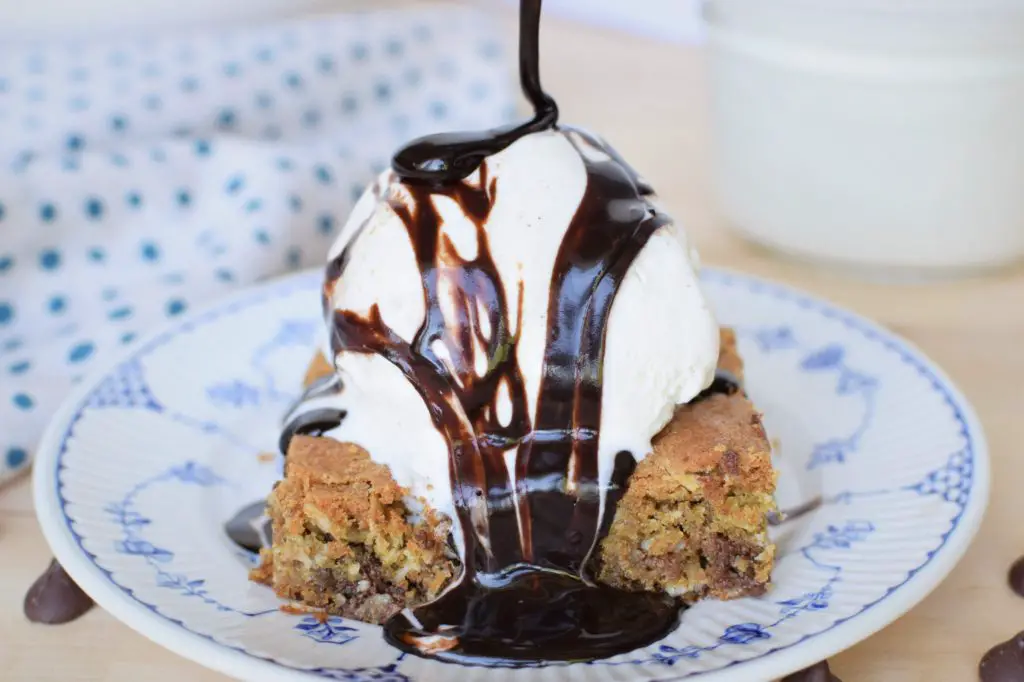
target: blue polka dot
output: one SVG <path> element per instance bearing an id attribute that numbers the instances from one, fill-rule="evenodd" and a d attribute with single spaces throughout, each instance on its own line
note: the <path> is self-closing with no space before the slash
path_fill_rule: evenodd
<path id="1" fill-rule="evenodd" d="M 158 163 L 164 163 L 167 159 L 166 151 L 160 147 L 154 147 L 150 149 L 150 157 L 152 161 Z"/>
<path id="2" fill-rule="evenodd" d="M 98 220 L 102 218 L 104 211 L 104 206 L 102 201 L 96 197 L 90 197 L 85 204 L 85 210 L 87 217 L 91 220 Z"/>
<path id="3" fill-rule="evenodd" d="M 484 100 L 490 94 L 490 86 L 484 82 L 476 82 L 471 85 L 470 90 L 471 98 L 476 101 Z"/>
<path id="4" fill-rule="evenodd" d="M 301 75 L 295 72 L 292 72 L 285 75 L 284 81 L 287 86 L 292 89 L 300 89 L 303 85 L 303 79 Z"/>
<path id="5" fill-rule="evenodd" d="M 274 103 L 274 98 L 268 93 L 264 92 L 260 92 L 255 95 L 255 103 L 258 109 L 268 109 L 272 107 Z"/>
<path id="6" fill-rule="evenodd" d="M 290 171 L 294 169 L 294 162 L 290 158 L 286 157 L 278 157 L 276 164 L 279 170 L 284 171 Z"/>
<path id="7" fill-rule="evenodd" d="M 132 332 L 128 332 L 121 335 L 120 342 L 123 344 L 128 344 L 135 340 L 136 334 Z"/>
<path id="8" fill-rule="evenodd" d="M 142 73 L 144 77 L 150 78 L 154 78 L 160 76 L 161 72 L 160 64 L 154 63 L 148 63 L 144 68 Z"/>
<path id="9" fill-rule="evenodd" d="M 89 79 L 89 70 L 83 67 L 78 67 L 71 70 L 68 75 L 69 79 L 74 82 L 82 82 Z"/>
<path id="10" fill-rule="evenodd" d="M 303 113 L 302 121 L 304 126 L 312 128 L 318 126 L 321 120 L 321 114 L 319 110 L 311 109 Z"/>
<path id="11" fill-rule="evenodd" d="M 80 112 L 89 108 L 90 104 L 89 98 L 84 95 L 77 95 L 68 100 L 68 108 L 74 112 Z"/>
<path id="12" fill-rule="evenodd" d="M 296 268 L 301 264 L 302 257 L 302 253 L 299 247 L 294 246 L 289 248 L 286 257 L 289 267 Z"/>
<path id="13" fill-rule="evenodd" d="M 375 97 L 380 101 L 383 102 L 390 100 L 391 96 L 391 87 L 389 83 L 381 81 L 375 85 L 374 90 Z"/>
<path id="14" fill-rule="evenodd" d="M 118 167 L 127 167 L 129 164 L 128 158 L 124 154 L 117 152 L 110 154 L 110 162 L 114 165 Z"/>
<path id="15" fill-rule="evenodd" d="M 192 196 L 188 189 L 179 189 L 176 195 L 176 201 L 179 207 L 186 208 L 192 205 Z"/>
<path id="16" fill-rule="evenodd" d="M 253 231 L 253 236 L 256 241 L 261 244 L 266 245 L 270 244 L 271 238 L 269 233 L 266 229 L 260 228 Z"/>
<path id="17" fill-rule="evenodd" d="M 68 361 L 72 363 L 80 363 L 85 361 L 94 353 L 95 349 L 94 344 L 88 341 L 84 341 L 74 346 L 69 352 L 68 357 Z"/>
<path id="18" fill-rule="evenodd" d="M 245 186 L 245 180 L 243 176 L 239 175 L 228 180 L 228 181 L 225 187 L 226 192 L 230 194 L 236 194 Z"/>
<path id="19" fill-rule="evenodd" d="M 134 312 L 130 306 L 124 306 L 108 312 L 108 318 L 112 320 L 124 320 L 130 318 Z"/>
<path id="20" fill-rule="evenodd" d="M 142 197 L 140 193 L 136 191 L 131 191 L 126 194 L 125 199 L 126 202 L 131 208 L 136 209 L 141 207 L 143 201 Z"/>
<path id="21" fill-rule="evenodd" d="M 194 146 L 194 151 L 197 156 L 206 156 L 210 155 L 211 151 L 211 145 L 209 141 L 204 139 L 200 139 L 195 141 Z"/>
<path id="22" fill-rule="evenodd" d="M 84 137 L 79 134 L 71 134 L 66 138 L 65 143 L 66 148 L 71 151 L 79 151 L 83 149 L 85 145 Z"/>
<path id="23" fill-rule="evenodd" d="M 183 92 L 192 93 L 198 90 L 199 86 L 199 82 L 197 78 L 193 76 L 187 76 L 180 81 L 180 88 Z"/>
<path id="24" fill-rule="evenodd" d="M 487 60 L 495 60 L 501 57 L 502 51 L 501 45 L 494 41 L 488 41 L 480 45 L 479 52 L 482 57 Z"/>
<path id="25" fill-rule="evenodd" d="M 262 202 L 259 198 L 254 198 L 247 201 L 244 207 L 244 210 L 249 213 L 258 212 L 262 207 Z"/>
<path id="26" fill-rule="evenodd" d="M 234 281 L 235 277 L 234 273 L 230 270 L 225 268 L 221 268 L 216 271 L 215 275 L 217 279 L 223 282 L 230 282 Z"/>
<path id="27" fill-rule="evenodd" d="M 422 71 L 417 67 L 408 68 L 403 75 L 403 79 L 407 85 L 414 86 L 418 85 L 422 79 Z"/>
<path id="28" fill-rule="evenodd" d="M 323 184 L 330 184 L 333 180 L 333 176 L 330 170 L 325 166 L 320 165 L 315 168 L 315 174 L 318 181 Z"/>
<path id="29" fill-rule="evenodd" d="M 116 132 L 122 132 L 128 128 L 128 122 L 125 116 L 120 115 L 116 115 L 111 118 L 110 123 L 111 128 Z"/>
<path id="30" fill-rule="evenodd" d="M 223 109 L 218 115 L 216 123 L 217 126 L 222 129 L 229 129 L 234 127 L 237 123 L 237 115 L 235 111 L 231 109 Z"/>
<path id="31" fill-rule="evenodd" d="M 155 262 L 159 260 L 161 256 L 161 251 L 159 247 L 155 242 L 149 241 L 150 242 L 145 242 L 141 245 L 140 250 L 141 257 L 145 260 L 151 262 Z"/>
<path id="32" fill-rule="evenodd" d="M 162 106 L 162 100 L 158 94 L 149 94 L 144 98 L 143 103 L 145 108 L 151 111 L 159 110 Z"/>
<path id="33" fill-rule="evenodd" d="M 269 140 L 276 140 L 280 139 L 282 135 L 282 131 L 280 127 L 274 124 L 271 124 L 266 127 L 263 132 L 263 137 Z"/>
<path id="34" fill-rule="evenodd" d="M 28 371 L 31 367 L 31 362 L 27 360 L 23 360 L 11 364 L 8 368 L 9 373 L 13 375 L 21 375 Z"/>
<path id="35" fill-rule="evenodd" d="M 333 56 L 325 54 L 318 57 L 317 62 L 317 67 L 320 72 L 325 74 L 332 73 L 335 67 L 335 61 Z"/>
<path id="36" fill-rule="evenodd" d="M 186 310 L 187 306 L 186 302 L 181 299 L 170 299 L 166 305 L 166 312 L 168 316 L 175 316 L 180 314 Z"/>
<path id="37" fill-rule="evenodd" d="M 104 301 L 112 301 L 118 297 L 118 293 L 117 289 L 113 287 L 109 287 L 101 292 L 101 296 Z"/>
<path id="38" fill-rule="evenodd" d="M 350 186 L 350 198 L 353 203 L 357 202 L 361 197 L 365 190 L 363 186 L 358 184 L 354 184 Z"/>
<path id="39" fill-rule="evenodd" d="M 80 168 L 80 164 L 78 158 L 75 156 L 67 156 L 61 159 L 61 166 L 64 171 L 69 172 L 77 172 Z"/>
<path id="40" fill-rule="evenodd" d="M 297 213 L 301 211 L 303 204 L 301 197 L 297 195 L 292 195 L 289 199 L 289 204 L 292 211 Z"/>
<path id="41" fill-rule="evenodd" d="M 0 220 L 1 222 L 4 218 L 6 214 L 6 209 L 3 203 L 0 203 Z"/>
<path id="42" fill-rule="evenodd" d="M 0 78 L 0 93 L 8 92 L 9 87 L 8 82 L 6 78 Z"/>
<path id="43" fill-rule="evenodd" d="M 39 212 L 40 219 L 45 222 L 53 222 L 57 216 L 57 210 L 55 205 L 47 202 L 42 204 L 40 207 Z"/>
<path id="44" fill-rule="evenodd" d="M 395 57 L 402 55 L 404 52 L 404 44 L 396 38 L 393 38 L 388 40 L 385 46 L 386 53 L 390 56 Z"/>
<path id="45" fill-rule="evenodd" d="M 318 221 L 318 228 L 321 233 L 327 235 L 334 231 L 335 221 L 334 217 L 328 214 L 325 214 L 320 217 Z"/>
<path id="46" fill-rule="evenodd" d="M 167 284 L 173 285 L 177 284 L 181 284 L 185 278 L 182 272 L 174 272 L 173 273 L 169 273 L 163 276 L 162 281 Z"/>
<path id="47" fill-rule="evenodd" d="M 274 53 L 272 49 L 268 47 L 261 47 L 256 50 L 255 54 L 256 60 L 264 63 L 268 63 L 272 61 L 274 56 Z"/>
<path id="48" fill-rule="evenodd" d="M 6 351 L 14 351 L 19 349 L 23 344 L 23 339 L 16 337 L 14 338 L 10 338 L 5 341 L 2 348 Z"/>
<path id="49" fill-rule="evenodd" d="M 22 466 L 27 460 L 27 453 L 24 449 L 17 447 L 10 447 L 6 453 L 6 463 L 9 468 L 13 469 Z"/>
<path id="50" fill-rule="evenodd" d="M 92 247 L 88 252 L 88 256 L 89 260 L 95 263 L 101 263 L 105 260 L 106 256 L 105 252 L 102 248 L 98 247 Z"/>
<path id="51" fill-rule="evenodd" d="M 30 410 L 34 405 L 34 400 L 28 395 L 24 393 L 17 393 L 12 398 L 13 404 L 18 408 L 25 411 Z"/>
<path id="52" fill-rule="evenodd" d="M 33 87 L 28 90 L 26 94 L 29 101 L 34 102 L 40 102 L 45 100 L 45 91 L 40 87 Z"/>
<path id="53" fill-rule="evenodd" d="M 224 74 L 229 78 L 233 78 L 239 76 L 242 71 L 241 65 L 236 62 L 229 62 L 223 65 L 223 70 Z"/>
<path id="54" fill-rule="evenodd" d="M 171 135 L 176 138 L 186 138 L 191 137 L 193 133 L 192 129 L 188 126 L 180 126 L 172 129 Z"/>
<path id="55" fill-rule="evenodd" d="M 6 325 L 14 318 L 14 308 L 10 303 L 4 302 L 0 302 L 0 325 Z"/>
<path id="56" fill-rule="evenodd" d="M 433 118 L 438 119 L 442 119 L 446 117 L 448 112 L 448 107 L 444 102 L 438 101 L 430 103 L 430 113 Z"/>
<path id="57" fill-rule="evenodd" d="M 124 67 L 128 62 L 128 57 L 126 53 L 122 52 L 116 52 L 111 54 L 108 60 L 111 66 L 118 67 Z"/>
<path id="58" fill-rule="evenodd" d="M 50 313 L 59 315 L 65 312 L 67 307 L 67 303 L 65 297 L 60 295 L 54 295 L 48 302 L 47 307 Z"/>
<path id="59" fill-rule="evenodd" d="M 0 274 L 2 274 L 13 268 L 14 262 L 13 256 L 9 255 L 4 256 L 0 257 Z"/>
<path id="60" fill-rule="evenodd" d="M 351 58 L 355 61 L 362 61 L 368 58 L 369 51 L 366 45 L 358 42 L 357 44 L 353 45 L 350 51 Z"/>
<path id="61" fill-rule="evenodd" d="M 55 270 L 61 265 L 61 255 L 57 250 L 51 249 L 46 249 L 39 254 L 39 262 L 42 268 L 49 270 Z"/>
<path id="62" fill-rule="evenodd" d="M 341 108 L 344 113 L 351 114 L 355 112 L 358 108 L 358 100 L 353 94 L 345 94 L 341 100 Z"/>

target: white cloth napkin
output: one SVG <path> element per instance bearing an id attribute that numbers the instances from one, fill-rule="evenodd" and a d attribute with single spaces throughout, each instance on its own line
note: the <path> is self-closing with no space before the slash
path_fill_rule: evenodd
<path id="1" fill-rule="evenodd" d="M 402 141 L 434 130 L 490 127 L 510 118 L 514 104 L 498 30 L 476 11 L 446 8 L 350 15 L 264 27 L 92 44 L 0 47 L 0 481 L 27 466 L 46 422 L 73 384 L 105 357 L 155 326 L 232 289 L 276 274 L 321 264 L 352 203 Z"/>

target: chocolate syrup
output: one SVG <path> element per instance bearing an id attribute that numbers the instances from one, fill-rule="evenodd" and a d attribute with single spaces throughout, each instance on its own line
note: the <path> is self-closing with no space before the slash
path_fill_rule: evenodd
<path id="1" fill-rule="evenodd" d="M 415 655 L 467 663 L 500 662 L 506 665 L 605 658 L 643 646 L 668 634 L 678 624 L 681 604 L 667 595 L 627 592 L 595 584 L 593 552 L 608 529 L 636 463 L 631 452 L 618 453 L 610 484 L 603 490 L 598 471 L 605 343 L 610 312 L 623 278 L 654 232 L 669 222 L 651 201 L 652 190 L 614 150 L 585 132 L 557 125 L 558 105 L 542 90 L 539 74 L 539 35 L 541 0 L 521 0 L 520 67 L 523 90 L 534 107 L 534 117 L 526 123 L 478 133 L 450 133 L 418 139 L 394 155 L 391 168 L 406 187 L 405 197 L 390 199 L 392 209 L 405 226 L 421 277 L 425 319 L 414 338 L 406 341 L 385 323 L 377 305 L 366 314 L 330 309 L 329 300 L 348 263 L 356 236 L 328 266 L 323 291 L 333 353 L 379 354 L 402 372 L 419 394 L 449 449 L 449 476 L 462 540 L 463 574 L 436 601 L 394 616 L 384 627 L 387 641 Z M 498 191 L 486 160 L 527 135 L 545 131 L 564 136 L 577 150 L 587 173 L 587 188 L 554 259 L 547 314 L 548 326 L 535 411 L 531 416 L 517 351 L 522 321 L 522 282 L 518 309 L 512 310 L 490 249 L 486 225 Z M 463 258 L 442 233 L 442 221 L 433 201 L 440 196 L 454 202 L 475 228 L 478 249 L 472 259 Z M 735 378 L 722 374 L 707 394 L 742 390 Z M 510 418 L 498 420 L 499 393 L 511 404 Z"/>

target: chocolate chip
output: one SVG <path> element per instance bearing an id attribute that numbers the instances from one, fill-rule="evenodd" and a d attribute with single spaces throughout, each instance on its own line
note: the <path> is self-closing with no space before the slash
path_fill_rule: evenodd
<path id="1" fill-rule="evenodd" d="M 23 607 L 26 618 L 32 622 L 46 624 L 63 624 L 75 620 L 90 610 L 94 604 L 93 600 L 75 583 L 58 562 L 54 558 L 44 573 L 35 581 L 26 594 Z"/>
<path id="2" fill-rule="evenodd" d="M 1015 562 L 1011 567 L 1008 574 L 1008 582 L 1012 590 L 1019 596 L 1024 597 L 1024 556 Z"/>
<path id="3" fill-rule="evenodd" d="M 979 675 L 981 682 L 1017 682 L 1024 679 L 1024 632 L 1020 632 L 1009 640 L 998 645 L 989 650 L 982 658 L 979 664 Z"/>
<path id="4" fill-rule="evenodd" d="M 740 470 L 739 464 L 740 462 L 740 457 L 738 453 L 732 450 L 727 450 L 724 454 L 721 461 L 721 466 L 724 471 L 729 474 L 735 475 L 739 474 Z"/>
<path id="5" fill-rule="evenodd" d="M 842 682 L 839 678 L 832 674 L 827 661 L 822 661 L 807 668 L 784 677 L 781 682 Z"/>

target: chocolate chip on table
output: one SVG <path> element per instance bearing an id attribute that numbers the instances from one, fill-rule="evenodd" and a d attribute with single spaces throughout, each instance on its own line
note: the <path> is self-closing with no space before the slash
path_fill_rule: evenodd
<path id="1" fill-rule="evenodd" d="M 982 682 L 1018 682 L 1024 679 L 1024 632 L 1020 632 L 1009 640 L 999 644 L 988 651 L 982 658 L 979 664 L 979 677 Z"/>
<path id="2" fill-rule="evenodd" d="M 842 682 L 839 678 L 832 674 L 827 661 L 820 661 L 820 662 L 800 671 L 791 674 L 783 678 L 781 682 Z"/>
<path id="3" fill-rule="evenodd" d="M 73 621 L 88 612 L 94 604 L 93 600 L 76 584 L 54 558 L 45 572 L 35 581 L 26 594 L 23 607 L 26 618 L 34 623 L 53 624 L 63 624 Z"/>
<path id="4" fill-rule="evenodd" d="M 1008 574 L 1008 583 L 1012 590 L 1019 596 L 1024 597 L 1024 557 L 1020 557 L 1011 567 Z"/>

